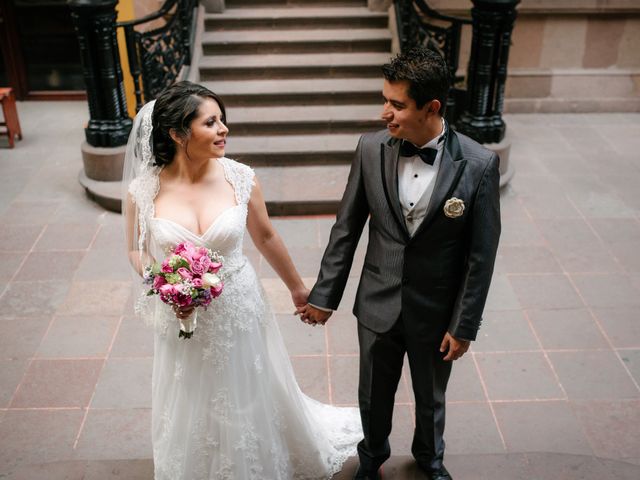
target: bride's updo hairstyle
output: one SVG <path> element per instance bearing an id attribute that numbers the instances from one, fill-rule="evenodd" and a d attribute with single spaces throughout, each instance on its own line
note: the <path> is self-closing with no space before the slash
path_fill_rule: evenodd
<path id="1" fill-rule="evenodd" d="M 198 115 L 198 108 L 204 99 L 211 98 L 218 104 L 222 113 L 222 122 L 226 124 L 226 114 L 225 107 L 220 97 L 205 87 L 188 81 L 182 81 L 172 85 L 163 91 L 156 100 L 152 116 L 152 149 L 155 156 L 155 166 L 162 166 L 171 164 L 176 152 L 176 145 L 169 132 L 172 128 L 179 137 L 188 140 L 191 132 L 190 126 L 192 122 Z"/>

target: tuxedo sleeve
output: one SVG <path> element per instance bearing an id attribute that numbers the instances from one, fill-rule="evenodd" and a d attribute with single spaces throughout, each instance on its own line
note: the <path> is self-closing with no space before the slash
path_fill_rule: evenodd
<path id="1" fill-rule="evenodd" d="M 482 319 L 482 315 L 491 282 L 501 229 L 499 190 L 499 159 L 497 155 L 493 154 L 484 172 L 478 188 L 472 212 L 467 260 L 465 272 L 460 290 L 458 294 L 451 323 L 449 329 L 449 333 L 458 339 L 475 340 Z"/>
<path id="2" fill-rule="evenodd" d="M 354 254 L 364 227 L 369 215 L 369 208 L 365 193 L 362 175 L 363 137 L 361 137 L 358 144 L 351 167 L 346 188 L 339 206 L 336 221 L 331 230 L 330 238 L 322 259 L 319 275 L 308 299 L 310 304 L 327 309 L 336 310 L 341 300 L 352 264 Z"/>

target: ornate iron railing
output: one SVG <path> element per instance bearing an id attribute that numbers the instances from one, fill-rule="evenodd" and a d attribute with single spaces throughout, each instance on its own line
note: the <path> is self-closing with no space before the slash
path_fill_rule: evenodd
<path id="1" fill-rule="evenodd" d="M 463 25 L 471 25 L 473 20 L 441 14 L 427 5 L 424 0 L 395 0 L 395 9 L 397 26 L 401 50 L 405 51 L 420 44 L 437 51 L 444 57 L 450 70 L 452 85 L 447 102 L 445 116 L 450 123 L 454 124 L 461 114 L 461 109 L 464 105 L 466 91 L 464 87 L 464 76 L 458 74 L 461 38 L 461 34 Z"/>
<path id="2" fill-rule="evenodd" d="M 136 20 L 116 23 L 117 28 L 123 28 L 125 35 L 130 73 L 133 78 L 137 112 L 144 103 L 153 99 L 165 88 L 175 82 L 184 66 L 189 66 L 191 59 L 194 13 L 197 4 L 197 0 L 166 0 L 160 9 L 156 12 Z M 165 25 L 146 31 L 137 31 L 136 27 L 158 20 L 163 18 Z"/>

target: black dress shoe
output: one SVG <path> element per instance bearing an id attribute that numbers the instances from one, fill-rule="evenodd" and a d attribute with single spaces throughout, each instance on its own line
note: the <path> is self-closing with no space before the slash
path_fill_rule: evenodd
<path id="1" fill-rule="evenodd" d="M 377 471 L 372 473 L 373 472 L 367 472 L 361 469 L 361 466 L 358 466 L 357 472 L 353 478 L 353 480 L 380 480 L 381 478 Z"/>
<path id="2" fill-rule="evenodd" d="M 426 470 L 427 474 L 431 476 L 427 477 L 431 480 L 452 480 L 451 476 L 443 464 L 438 470 Z"/>

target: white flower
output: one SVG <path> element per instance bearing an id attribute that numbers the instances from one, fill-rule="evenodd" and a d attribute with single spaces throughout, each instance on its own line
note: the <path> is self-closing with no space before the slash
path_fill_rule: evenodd
<path id="1" fill-rule="evenodd" d="M 203 287 L 208 288 L 217 287 L 221 284 L 221 279 L 215 274 L 211 273 L 205 273 L 202 277 Z"/>
<path id="2" fill-rule="evenodd" d="M 447 217 L 452 218 L 456 218 L 462 216 L 465 208 L 464 202 L 462 200 L 455 197 L 452 197 L 445 202 L 444 208 L 444 212 Z"/>

